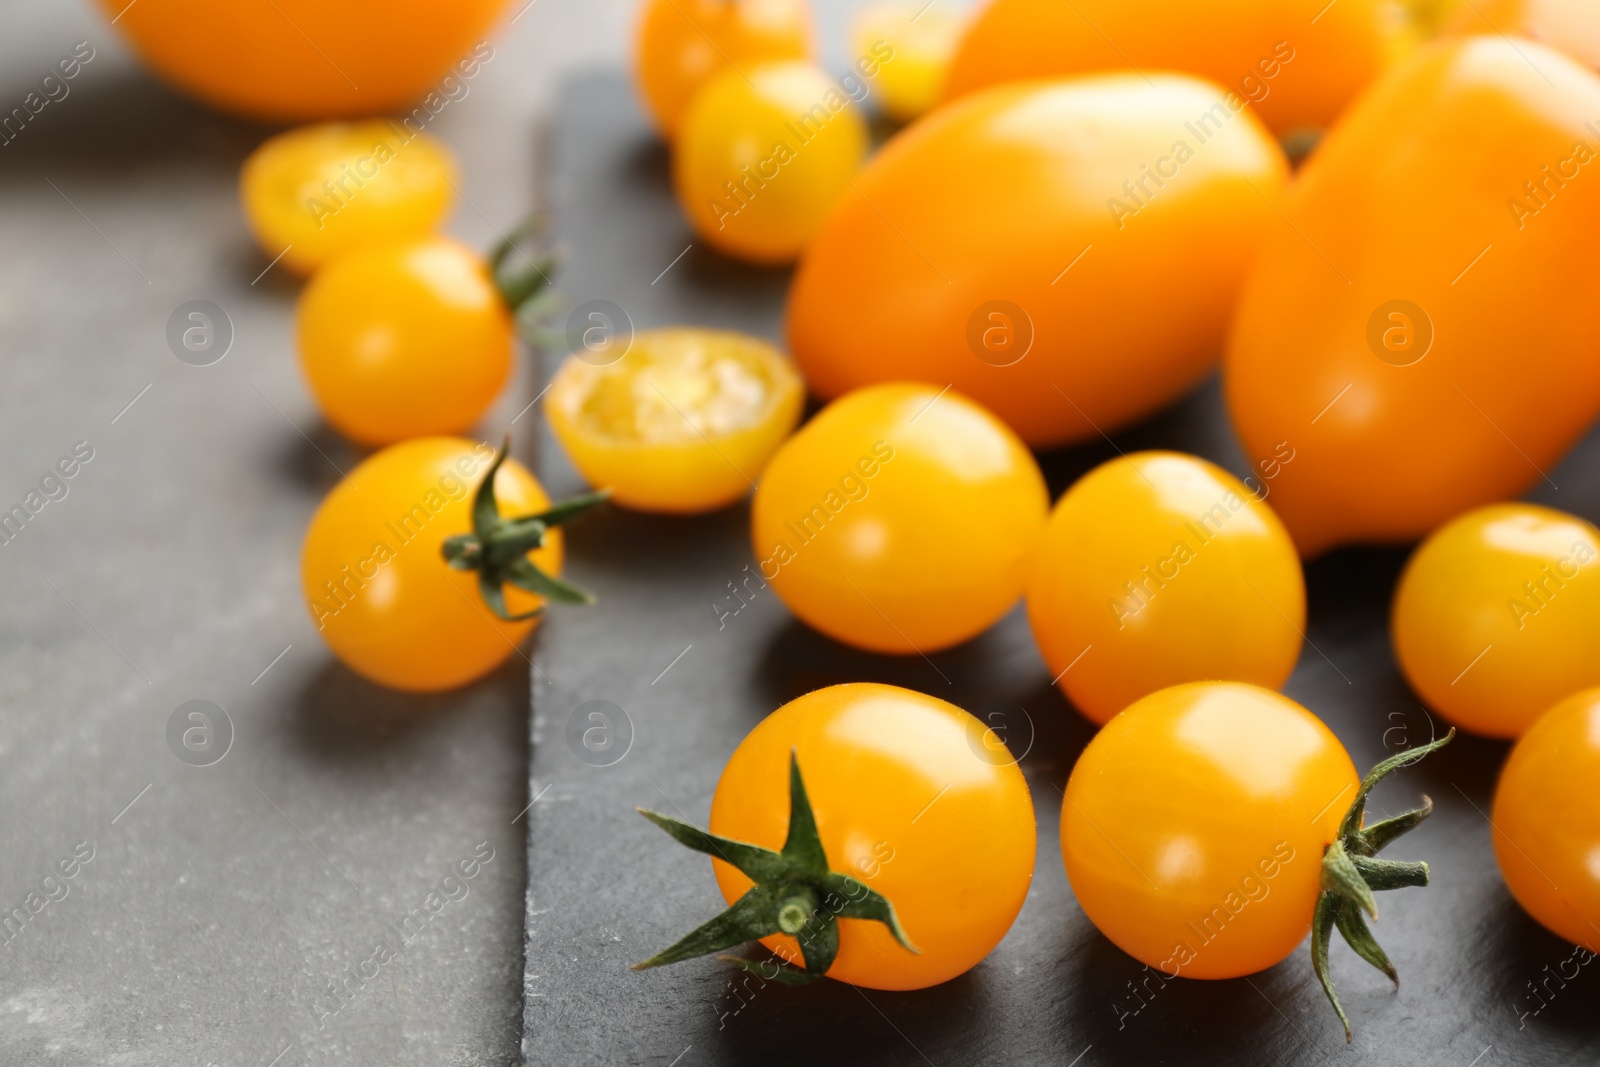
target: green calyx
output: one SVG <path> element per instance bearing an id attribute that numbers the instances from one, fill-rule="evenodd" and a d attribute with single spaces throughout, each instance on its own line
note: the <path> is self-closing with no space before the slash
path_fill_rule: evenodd
<path id="1" fill-rule="evenodd" d="M 501 518 L 493 481 L 509 450 L 510 438 L 508 434 L 476 493 L 473 506 L 473 532 L 449 537 L 441 547 L 443 558 L 453 569 L 478 571 L 481 596 L 493 612 L 503 621 L 522 621 L 543 613 L 543 605 L 523 614 L 512 615 L 507 608 L 503 587 L 507 584 L 557 603 L 593 604 L 595 598 L 586 591 L 543 572 L 527 557 L 527 553 L 543 546 L 549 530 L 568 521 L 599 504 L 609 496 L 608 491 L 585 494 L 560 502 L 543 513 L 511 519 Z"/>
<path id="2" fill-rule="evenodd" d="M 1365 915 L 1377 920 L 1378 910 L 1374 892 L 1429 884 L 1429 868 L 1425 862 L 1392 861 L 1375 858 L 1382 848 L 1426 819 L 1434 808 L 1426 795 L 1420 807 L 1363 829 L 1366 801 L 1375 785 L 1392 772 L 1414 764 L 1453 740 L 1454 728 L 1442 738 L 1381 761 L 1363 779 L 1354 800 L 1341 821 L 1336 840 L 1326 848 L 1322 859 L 1321 890 L 1314 908 L 1312 928 L 1312 960 L 1315 973 L 1345 1029 L 1347 1044 L 1353 1037 L 1349 1021 L 1341 1005 L 1329 974 L 1328 959 L 1332 931 L 1335 927 L 1358 956 L 1388 976 L 1398 989 L 1398 974 L 1366 924 Z"/>
<path id="3" fill-rule="evenodd" d="M 560 255 L 546 244 L 547 219 L 536 214 L 512 230 L 489 255 L 491 275 L 500 296 L 516 323 L 519 334 L 529 345 L 546 348 L 550 332 L 548 321 L 561 303 L 553 288 L 553 281 L 560 264 Z"/>
<path id="4" fill-rule="evenodd" d="M 805 964 L 804 969 L 783 964 L 764 967 L 738 957 L 721 958 L 767 979 L 793 985 L 806 984 L 824 975 L 833 963 L 839 947 L 838 918 L 864 919 L 883 923 L 902 947 L 916 954 L 890 902 L 856 879 L 830 870 L 803 782 L 797 756 L 791 753 L 790 782 L 790 816 L 787 837 L 781 853 L 711 834 L 678 819 L 649 810 L 637 810 L 685 847 L 723 859 L 748 877 L 756 884 L 729 908 L 666 949 L 632 967 L 638 971 L 718 952 L 782 932 L 798 939 Z"/>

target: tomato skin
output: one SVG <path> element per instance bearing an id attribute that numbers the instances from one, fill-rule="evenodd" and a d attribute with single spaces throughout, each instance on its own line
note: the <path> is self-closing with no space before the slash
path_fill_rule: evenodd
<path id="1" fill-rule="evenodd" d="M 1069 779 L 1062 808 L 1061 841 L 1065 868 L 1080 905 L 1097 928 L 1127 953 L 1168 975 L 1217 980 L 1256 973 L 1289 956 L 1307 935 L 1320 886 L 1322 857 L 1359 785 L 1358 774 L 1340 742 L 1313 713 L 1277 693 L 1240 682 L 1197 682 L 1162 690 L 1141 699 L 1110 721 L 1087 745 Z"/>
<path id="2" fill-rule="evenodd" d="M 1502 739 L 1519 737 L 1555 702 L 1581 689 L 1600 684 L 1600 564 L 1600 530 L 1573 515 L 1528 503 L 1490 505 L 1462 515 L 1434 532 L 1414 553 L 1398 583 L 1393 606 L 1391 630 L 1396 656 L 1408 680 L 1430 707 L 1465 729 Z"/>
<path id="3" fill-rule="evenodd" d="M 1501 772 L 1493 804 L 1492 822 L 1495 855 L 1508 888 L 1524 909 L 1549 930 L 1591 952 L 1600 952 L 1600 872 L 1594 858 L 1600 854 L 1600 803 L 1593 785 L 1600 776 L 1600 689 L 1587 689 L 1564 699 L 1538 718 L 1512 749 Z"/>
<path id="4" fill-rule="evenodd" d="M 752 504 L 753 545 L 762 576 L 797 617 L 834 639 L 866 650 L 905 655 L 942 649 L 976 636 L 1002 617 L 1019 598 L 1048 507 L 1048 492 L 1036 462 L 1020 441 L 984 409 L 953 391 L 897 382 L 860 390 L 829 405 L 779 448 L 762 477 Z"/>
<path id="5" fill-rule="evenodd" d="M 679 327 L 636 332 L 626 355 L 613 365 L 594 365 L 575 355 L 563 362 L 553 379 L 543 407 L 552 430 L 575 466 L 591 486 L 610 488 L 613 502 L 636 510 L 681 514 L 706 512 L 730 505 L 746 496 L 774 451 L 797 424 L 804 404 L 804 384 L 790 362 L 772 346 L 751 336 L 730 332 Z"/>
<path id="6" fill-rule="evenodd" d="M 1453 34 L 1516 35 L 1529 38 L 1565 52 L 1590 67 L 1600 67 L 1600 14 L 1588 0 L 1474 0 L 1458 5 L 1446 23 L 1445 32 Z"/>
<path id="7" fill-rule="evenodd" d="M 425 134 L 414 134 L 395 123 L 375 121 L 356 123 L 328 123 L 298 128 L 268 139 L 247 159 L 241 173 L 241 199 L 246 216 L 263 254 L 304 275 L 338 255 L 383 241 L 422 237 L 439 224 L 452 204 L 456 165 L 448 149 Z"/>
<path id="8" fill-rule="evenodd" d="M 1112 460 L 1087 474 L 1062 497 L 1048 523 L 1028 587 L 1028 610 L 1035 637 L 1064 695 L 1090 719 L 1102 725 L 1138 698 L 1180 682 L 1228 678 L 1277 689 L 1288 679 L 1299 656 L 1305 621 L 1305 593 L 1300 561 L 1286 532 L 1268 505 L 1228 473 L 1196 457 L 1167 452 L 1143 452 Z"/>
<path id="9" fill-rule="evenodd" d="M 462 686 L 490 672 L 513 653 L 539 620 L 505 622 L 494 617 L 479 593 L 477 573 L 448 568 L 440 552 L 445 538 L 472 530 L 471 499 L 495 452 L 488 445 L 459 438 L 429 437 L 396 444 L 367 458 L 328 494 L 310 522 L 301 556 L 301 579 L 309 613 L 325 641 L 345 665 L 378 684 L 409 691 L 438 691 Z M 508 458 L 496 474 L 495 489 L 502 516 L 513 517 L 545 511 L 550 502 L 537 480 L 517 461 Z M 551 530 L 543 547 L 528 556 L 546 574 L 559 575 L 564 551 L 560 530 Z M 531 611 L 541 600 L 508 585 L 503 588 L 512 613 Z"/>
<path id="10" fill-rule="evenodd" d="M 855 682 L 814 691 L 780 707 L 742 741 L 721 775 L 711 806 L 710 832 L 777 850 L 785 841 L 789 816 L 788 773 L 791 750 L 797 755 L 831 869 L 850 875 L 889 900 L 920 956 L 904 950 L 880 922 L 839 919 L 840 949 L 828 976 L 866 988 L 897 990 L 925 988 L 954 978 L 978 964 L 1005 936 L 1026 898 L 1035 860 L 1036 828 L 1028 787 L 1016 763 L 985 754 L 985 726 L 958 707 L 904 688 Z M 713 859 L 718 886 L 731 905 L 752 883 L 731 865 Z M 777 935 L 763 940 L 774 951 L 800 966 L 801 958 L 794 938 Z"/>
<path id="11" fill-rule="evenodd" d="M 505 5 L 505 0 L 461 0 L 442 6 L 428 0 L 350 0 L 333 6 L 309 0 L 148 0 L 101 0 L 99 4 L 141 56 L 165 80 L 217 109 L 252 118 L 273 121 L 297 121 L 403 112 L 436 94 L 439 100 L 462 98 L 456 85 L 471 77 L 496 54 L 484 38 Z"/>
<path id="12" fill-rule="evenodd" d="M 953 59 L 944 95 L 948 101 L 1001 82 L 1129 69 L 1180 71 L 1209 79 L 1243 98 L 1255 98 L 1254 110 L 1277 135 L 1330 125 L 1352 97 L 1384 70 L 1404 36 L 1383 0 L 1345 0 L 1322 11 L 1325 0 L 1223 0 L 1200 5 L 1184 0 L 1156 0 L 1154 4 L 1131 5 L 1118 0 L 992 0 L 969 25 Z"/>
<path id="13" fill-rule="evenodd" d="M 757 263 L 777 264 L 792 261 L 821 228 L 868 149 L 868 133 L 864 120 L 842 92 L 836 79 L 807 62 L 784 62 L 722 72 L 704 85 L 687 109 L 674 149 L 674 182 L 680 206 L 701 238 L 727 255 Z"/>
<path id="14" fill-rule="evenodd" d="M 683 116 L 695 94 L 710 79 L 731 67 L 746 71 L 760 63 L 806 59 L 811 49 L 810 14 L 805 0 L 645 0 L 640 6 L 634 49 L 634 76 L 646 106 L 665 140 L 674 141 Z"/>
<path id="15" fill-rule="evenodd" d="M 1535 44 L 1482 36 L 1428 46 L 1361 97 L 1308 161 L 1284 210 L 1292 223 L 1269 237 L 1240 301 L 1224 365 L 1227 407 L 1248 453 L 1259 460 L 1286 439 L 1298 455 L 1274 485 L 1274 505 L 1306 557 L 1351 541 L 1411 541 L 1470 507 L 1520 495 L 1574 443 L 1600 413 L 1600 362 L 1583 355 L 1600 349 L 1600 324 L 1588 309 L 1600 275 L 1587 235 L 1600 229 L 1600 182 L 1569 180 L 1536 215 L 1514 215 L 1512 202 L 1533 210 L 1524 183 L 1546 180 L 1544 166 L 1575 172 L 1575 145 L 1592 164 L 1595 150 L 1584 124 L 1600 113 L 1600 76 Z M 1397 299 L 1414 305 L 1397 319 L 1385 318 Z M 1396 196 L 1397 189 L 1430 190 L 1427 196 Z M 1432 347 L 1415 357 L 1431 323 Z"/>
<path id="16" fill-rule="evenodd" d="M 940 102 L 948 70 L 965 24 L 961 15 L 940 5 L 904 0 L 883 0 L 858 11 L 851 23 L 856 60 L 868 63 L 863 73 L 876 70 L 873 90 L 881 93 L 880 105 L 885 114 L 897 121 L 907 122 L 928 112 Z"/>
<path id="17" fill-rule="evenodd" d="M 433 237 L 365 248 L 335 261 L 317 273 L 301 295 L 297 323 L 300 363 L 315 398 L 331 425 L 363 444 L 382 445 L 412 437 L 464 431 L 473 425 L 498 395 L 510 372 L 515 333 L 513 322 L 483 260 L 475 251 L 449 238 Z"/>
<path id="18" fill-rule="evenodd" d="M 1188 390 L 1216 361 L 1236 294 L 1261 236 L 1282 223 L 1268 200 L 1278 197 L 1288 172 L 1281 151 L 1250 114 L 1231 115 L 1203 146 L 1183 125 L 1222 103 L 1219 90 L 1187 77 L 1136 74 L 1000 86 L 935 111 L 894 136 L 862 169 L 800 261 L 786 309 L 789 346 L 814 392 L 826 398 L 881 381 L 914 380 L 952 386 L 991 409 L 1036 448 L 1087 439 L 1148 414 Z M 1137 178 L 1154 194 L 1136 212 L 1131 200 L 1110 201 Z M 1159 189 L 1140 167 L 1177 168 Z M 1174 144 L 1190 144 L 1193 156 L 1178 164 Z"/>

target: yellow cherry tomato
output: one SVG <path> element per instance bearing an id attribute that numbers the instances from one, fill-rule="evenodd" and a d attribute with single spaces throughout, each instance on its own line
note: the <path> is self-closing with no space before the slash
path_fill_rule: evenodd
<path id="1" fill-rule="evenodd" d="M 869 143 L 865 123 L 840 82 L 808 63 L 792 62 L 724 72 L 713 79 L 696 95 L 685 116 L 674 154 L 674 180 L 679 202 L 698 235 L 729 256 L 764 263 L 781 263 L 794 259 L 821 227 L 859 165 Z"/>
<path id="2" fill-rule="evenodd" d="M 1038 465 L 1021 441 L 988 411 L 952 390 L 897 382 L 860 390 L 830 404 L 777 450 L 759 484 L 752 507 L 754 548 L 761 574 L 796 615 L 835 640 L 873 651 L 901 654 L 925 653 L 963 642 L 990 627 L 1017 602 L 1050 502 Z"/>
<path id="3" fill-rule="evenodd" d="M 806 0 L 646 0 L 641 4 L 634 53 L 634 76 L 646 105 L 663 136 L 669 141 L 675 139 L 682 117 L 698 90 L 714 76 L 729 69 L 747 71 L 760 63 L 805 59 L 810 53 L 810 16 Z"/>
<path id="4" fill-rule="evenodd" d="M 939 101 L 948 67 L 964 28 L 964 20 L 947 7 L 937 4 L 889 0 L 868 6 L 856 15 L 853 25 L 853 38 L 858 62 L 864 62 L 877 69 L 873 87 L 880 92 L 883 111 L 896 121 L 909 121 L 932 109 Z"/>
<path id="5" fill-rule="evenodd" d="M 493 401 L 510 373 L 515 325 L 483 259 L 474 250 L 446 237 L 430 237 L 407 242 L 378 245 L 338 259 L 316 274 L 301 296 L 297 327 L 301 365 L 316 400 L 330 424 L 356 441 L 376 445 L 432 434 L 460 432 L 472 426 Z"/>
<path id="6" fill-rule="evenodd" d="M 1414 552 L 1401 577 L 1393 604 L 1391 638 L 1404 675 L 1428 705 L 1462 728 L 1493 737 L 1514 738 L 1523 734 L 1551 705 L 1574 692 L 1600 683 L 1600 529 L 1570 514 L 1531 504 L 1507 503 L 1476 509 L 1439 528 Z"/>
<path id="7" fill-rule="evenodd" d="M 1216 979 L 1252 974 L 1285 959 L 1306 937 L 1319 891 L 1324 850 L 1332 843 L 1360 782 L 1354 765 L 1335 735 L 1315 716 L 1288 698 L 1258 687 L 1232 682 L 1201 682 L 1172 687 L 1141 699 L 1107 724 L 1088 744 L 1073 770 L 1065 792 L 1060 831 L 1065 868 L 1078 902 L 1095 926 L 1127 953 L 1170 976 Z"/>
<path id="8" fill-rule="evenodd" d="M 978 964 L 1005 936 L 1026 898 L 1035 860 L 1036 830 L 1029 790 L 1019 769 L 984 725 L 953 704 L 894 686 L 858 682 L 824 688 L 791 701 L 766 718 L 740 744 L 722 774 L 711 805 L 711 832 L 776 850 L 784 845 L 789 819 L 789 762 L 797 757 L 830 869 L 849 875 L 890 901 L 918 955 L 899 946 L 882 923 L 840 918 L 838 954 L 828 976 L 867 988 L 900 990 L 924 988 L 953 978 Z M 721 860 L 712 862 L 724 898 L 731 904 L 752 886 L 751 880 Z M 777 934 L 764 942 L 791 963 L 801 962 L 796 939 Z"/>
<path id="9" fill-rule="evenodd" d="M 670 328 L 639 332 L 621 359 L 600 364 L 583 352 L 568 357 L 554 376 L 544 405 L 552 431 L 589 484 L 610 489 L 615 503 L 645 511 L 692 513 L 721 508 L 746 496 L 772 454 L 798 421 L 804 401 L 803 383 L 790 362 L 777 349 L 757 338 L 733 332 L 686 328 Z"/>
<path id="10" fill-rule="evenodd" d="M 1271 483 L 1258 482 L 1253 490 L 1207 461 L 1178 453 L 1144 452 L 1111 460 L 1082 477 L 1061 499 L 1049 520 L 1028 588 L 1028 609 L 1035 636 L 1062 693 L 1090 719 L 1102 724 L 1141 696 L 1183 682 L 1216 679 L 1250 682 L 1276 690 L 1289 678 L 1301 649 L 1305 617 L 1305 592 L 1300 562 L 1286 530 L 1264 501 Z"/>
<path id="11" fill-rule="evenodd" d="M 315 627 L 340 660 L 353 670 L 382 685 L 415 692 L 455 688 L 485 675 L 512 654 L 539 620 L 508 622 L 495 617 L 481 595 L 477 573 L 449 568 L 440 551 L 445 539 L 473 530 L 473 490 L 493 461 L 494 449 L 461 438 L 433 437 L 408 441 L 380 451 L 355 467 L 321 504 L 308 527 L 301 560 L 302 587 Z M 515 460 L 505 461 L 493 483 L 503 517 L 509 518 L 544 512 L 550 503 L 537 479 Z M 560 530 L 549 531 L 544 546 L 527 556 L 545 574 L 559 575 L 564 554 Z M 540 606 L 541 600 L 512 586 L 503 591 L 508 608 L 518 615 Z"/>
<path id="12" fill-rule="evenodd" d="M 448 149 L 429 136 L 386 120 L 355 123 L 331 123 L 302 127 L 267 139 L 245 162 L 241 176 L 241 198 L 248 223 L 264 255 L 303 275 L 336 256 L 381 241 L 423 236 L 437 227 L 452 205 L 456 166 Z"/>
<path id="13" fill-rule="evenodd" d="M 1587 689 L 1567 697 L 1541 716 L 1514 745 L 1501 773 L 1495 794 L 1492 817 L 1494 847 L 1500 870 L 1513 896 L 1533 917 L 1552 932 L 1592 952 L 1600 952 L 1600 795 L 1594 785 L 1600 778 L 1600 689 Z"/>

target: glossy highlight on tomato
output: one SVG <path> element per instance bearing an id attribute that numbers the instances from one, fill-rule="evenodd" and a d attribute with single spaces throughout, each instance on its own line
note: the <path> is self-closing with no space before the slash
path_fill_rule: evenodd
<path id="1" fill-rule="evenodd" d="M 1494 504 L 1460 516 L 1433 533 L 1412 555 L 1395 592 L 1391 629 L 1396 656 L 1407 679 L 1428 706 L 1468 731 L 1501 738 L 1519 737 L 1553 704 L 1578 690 L 1600 685 L 1600 530 L 1578 517 L 1530 503 Z"/>
<path id="2" fill-rule="evenodd" d="M 1331 125 L 1348 102 L 1386 68 L 1408 39 L 1399 6 L 1380 0 L 1343 0 L 1330 6 L 1325 0 L 1159 0 L 1136 5 L 1119 0 L 990 0 L 969 25 L 952 62 L 945 95 L 950 100 L 1001 82 L 1119 70 L 1176 71 L 1207 78 L 1249 103 L 1265 124 L 1279 135 Z"/>
<path id="3" fill-rule="evenodd" d="M 789 360 L 764 340 L 735 332 L 676 327 L 637 332 L 624 356 L 611 363 L 592 362 L 582 353 L 567 357 L 555 375 L 543 406 L 551 428 L 576 468 L 592 486 L 610 488 L 614 502 L 637 510 L 691 514 L 724 507 L 746 496 L 772 454 L 798 421 L 804 401 L 804 385 Z"/>
<path id="4" fill-rule="evenodd" d="M 1049 670 L 1066 697 L 1091 720 L 1103 724 L 1140 697 L 1178 683 L 1214 679 L 1250 682 L 1274 690 L 1287 681 L 1300 653 L 1305 623 L 1305 589 L 1299 560 L 1288 534 L 1265 501 L 1271 482 L 1257 479 L 1253 490 L 1216 466 L 1196 457 L 1167 452 L 1141 452 L 1111 460 L 1082 477 L 1058 502 L 1047 526 L 1028 587 L 1028 616 Z"/>
<path id="5" fill-rule="evenodd" d="M 341 257 L 316 274 L 301 296 L 297 322 L 300 362 L 316 401 L 330 423 L 353 440 L 380 446 L 411 437 L 466 431 L 494 401 L 510 373 L 516 328 L 485 261 L 473 250 L 447 237 L 433 237 L 375 246 Z"/>
<path id="6" fill-rule="evenodd" d="M 215 108 L 257 119 L 295 121 L 404 112 L 413 105 L 463 98 L 466 84 L 495 53 L 485 39 L 506 0 L 456 0 L 445 6 L 429 0 L 349 0 L 333 5 L 310 0 L 100 0 L 101 7 L 138 53 L 164 79 Z"/>
<path id="7" fill-rule="evenodd" d="M 1509 34 L 1529 38 L 1547 46 L 1564 52 L 1591 67 L 1600 67 L 1600 10 L 1588 0 L 1457 0 L 1445 24 L 1445 32 L 1453 34 L 1504 35 Z"/>
<path id="8" fill-rule="evenodd" d="M 760 264 L 792 261 L 818 232 L 849 183 L 868 147 L 868 132 L 855 102 L 866 94 L 862 82 L 852 79 L 855 92 L 816 66 L 801 61 L 759 65 L 746 71 L 727 70 L 711 79 L 695 96 L 683 119 L 673 155 L 674 182 L 679 203 L 700 238 L 726 254 Z"/>
<path id="9" fill-rule="evenodd" d="M 1600 952 L 1600 802 L 1594 783 L 1600 779 L 1600 689 L 1587 689 L 1570 695 L 1540 716 L 1511 750 L 1497 783 L 1492 812 L 1494 850 L 1503 878 L 1518 903 L 1546 928 L 1590 952 Z"/>
<path id="10" fill-rule="evenodd" d="M 674 140 L 686 109 L 701 87 L 728 68 L 745 72 L 762 63 L 806 59 L 810 52 L 810 15 L 806 0 L 645 0 L 640 4 L 633 58 L 635 80 L 657 128 L 668 141 Z"/>
<path id="11" fill-rule="evenodd" d="M 881 924 L 841 918 L 839 951 L 828 977 L 872 989 L 915 990 L 950 980 L 977 965 L 1005 936 L 1023 905 L 1035 866 L 1036 826 L 1024 776 L 1001 745 L 985 746 L 992 733 L 970 714 L 952 704 L 899 687 L 852 682 L 821 689 L 792 700 L 768 716 L 740 744 L 723 771 L 711 804 L 711 832 L 776 850 L 783 845 L 789 820 L 788 767 L 792 751 L 802 768 L 821 839 L 832 869 L 852 876 L 891 902 L 918 954 L 904 950 Z M 750 880 L 720 860 L 713 860 L 718 885 L 730 905 L 751 886 Z M 764 942 L 791 963 L 800 958 L 795 939 L 777 934 Z"/>
<path id="12" fill-rule="evenodd" d="M 986 630 L 1013 606 L 1023 590 L 1028 564 L 1048 513 L 1048 491 L 1033 455 L 996 417 L 955 391 L 900 382 L 859 390 L 827 406 L 778 449 L 759 484 L 752 505 L 753 546 L 761 576 L 800 619 L 836 640 L 867 650 L 904 655 L 930 652 L 962 642 Z"/>
<path id="13" fill-rule="evenodd" d="M 509 622 L 495 618 L 482 599 L 477 574 L 448 567 L 440 551 L 446 539 L 473 530 L 472 492 L 493 460 L 494 450 L 485 444 L 449 437 L 428 437 L 396 444 L 367 458 L 327 495 L 310 522 L 301 555 L 302 588 L 315 629 L 344 664 L 374 682 L 405 691 L 434 691 L 460 687 L 488 673 L 514 653 L 538 619 Z M 495 475 L 495 490 L 503 515 L 513 517 L 544 512 L 550 503 L 538 481 L 516 460 L 507 460 Z M 559 575 L 563 554 L 562 532 L 551 530 L 543 547 L 527 555 L 542 572 Z M 513 587 L 505 589 L 506 604 L 516 614 L 533 610 L 542 600 Z"/>
<path id="14" fill-rule="evenodd" d="M 1273 503 L 1305 557 L 1348 542 L 1408 542 L 1469 508 L 1520 495 L 1547 473 L 1600 414 L 1600 321 L 1589 311 L 1600 273 L 1588 235 L 1600 229 L 1600 141 L 1589 126 L 1600 113 L 1600 76 L 1533 42 L 1474 36 L 1427 46 L 1364 95 L 1307 161 L 1283 210 L 1291 222 L 1269 234 L 1240 300 L 1225 361 L 1224 384 L 1228 409 L 1247 452 L 1258 461 L 1287 440 L 1298 456 L 1274 487 Z"/>
<path id="15" fill-rule="evenodd" d="M 897 121 L 907 122 L 927 112 L 939 103 L 950 64 L 965 23 L 961 15 L 935 0 L 932 4 L 914 0 L 885 0 L 870 4 L 856 13 L 852 21 L 852 37 L 857 58 L 871 57 L 881 61 L 874 86 L 883 112 Z"/>
<path id="16" fill-rule="evenodd" d="M 956 389 L 989 408 L 1034 447 L 1097 437 L 1149 414 L 1193 387 L 1212 367 L 1222 347 L 1232 306 L 1260 240 L 1284 225 L 1274 206 L 1288 175 L 1283 153 L 1252 114 L 1230 109 L 1220 90 L 1190 77 L 1117 75 L 1000 86 L 939 109 L 895 135 L 862 169 L 800 261 L 786 310 L 789 347 L 815 393 L 827 398 L 883 381 L 922 381 Z"/>
<path id="17" fill-rule="evenodd" d="M 297 273 L 306 274 L 336 256 L 376 243 L 425 236 L 441 222 L 453 202 L 456 166 L 450 151 L 425 133 L 414 132 L 395 122 L 372 121 L 353 123 L 328 123 L 298 128 L 268 139 L 247 158 L 241 173 L 241 199 L 247 219 L 263 254 Z"/>

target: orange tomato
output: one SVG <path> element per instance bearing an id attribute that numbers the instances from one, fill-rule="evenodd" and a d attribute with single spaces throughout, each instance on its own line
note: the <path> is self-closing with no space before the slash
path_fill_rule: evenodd
<path id="1" fill-rule="evenodd" d="M 435 691 L 467 684 L 494 669 L 515 651 L 539 620 L 506 621 L 495 617 L 483 599 L 477 572 L 451 568 L 441 554 L 445 539 L 473 530 L 472 493 L 493 460 L 494 449 L 461 438 L 435 437 L 406 441 L 374 454 L 359 465 L 327 495 L 310 522 L 301 556 L 302 589 L 316 629 L 343 663 L 374 682 L 402 690 Z M 545 512 L 550 502 L 536 478 L 514 459 L 504 462 L 493 483 L 503 517 L 510 518 Z M 557 528 L 548 532 L 544 546 L 527 556 L 545 574 L 559 575 L 563 556 L 562 534 Z M 512 613 L 528 612 L 542 603 L 539 598 L 509 585 L 503 592 Z"/>
<path id="2" fill-rule="evenodd" d="M 805 0 L 645 0 L 640 6 L 634 50 L 634 75 L 643 98 L 661 134 L 669 141 L 675 139 L 680 122 L 697 90 L 715 75 L 729 69 L 747 72 L 758 63 L 805 59 L 810 53 L 809 9 Z"/>
<path id="3" fill-rule="evenodd" d="M 1344 0 L 1330 5 L 1324 0 L 1162 0 L 1136 4 L 1118 0 L 993 0 L 975 18 L 956 50 L 944 93 L 950 100 L 1000 82 L 1114 70 L 1177 71 L 1205 77 L 1249 102 L 1262 121 L 1278 134 L 1329 126 L 1353 96 L 1383 71 L 1406 38 L 1394 5 L 1384 0 Z"/>
<path id="4" fill-rule="evenodd" d="M 866 988 L 901 990 L 924 988 L 953 978 L 978 964 L 1003 939 L 1025 900 L 1034 867 L 1036 830 L 1030 796 L 1023 775 L 986 728 L 962 708 L 894 685 L 855 683 L 828 687 L 793 700 L 766 718 L 740 743 L 717 784 L 710 815 L 710 832 L 776 850 L 784 846 L 789 818 L 789 761 L 793 752 L 799 761 L 823 846 L 832 869 L 852 876 L 890 901 L 919 955 L 903 949 L 881 923 L 840 918 L 838 954 L 828 976 Z M 718 884 L 730 905 L 751 887 L 750 879 L 721 860 L 712 860 Z M 786 960 L 801 963 L 795 938 L 775 934 L 763 941 Z"/>
<path id="5" fill-rule="evenodd" d="M 420 103 L 417 126 L 425 126 L 437 111 L 470 91 L 468 83 L 495 54 L 485 37 L 506 0 L 459 0 L 443 6 L 429 0 L 346 0 L 336 5 L 307 0 L 99 0 L 137 52 L 164 79 L 215 108 L 258 119 L 291 121 L 403 112 Z"/>
<path id="6" fill-rule="evenodd" d="M 1547 472 L 1600 414 L 1600 322 L 1591 311 L 1600 276 L 1589 235 L 1600 231 L 1600 143 L 1585 125 L 1600 115 L 1600 76 L 1532 42 L 1480 37 L 1430 45 L 1363 96 L 1308 161 L 1285 208 L 1290 224 L 1271 233 L 1241 299 L 1226 360 L 1224 392 L 1246 450 L 1259 460 L 1286 441 L 1298 456 L 1273 485 L 1273 504 L 1305 556 L 1348 541 L 1409 541 L 1474 505 L 1518 495 Z"/>
<path id="7" fill-rule="evenodd" d="M 1228 678 L 1277 688 L 1290 678 L 1304 639 L 1305 594 L 1300 562 L 1286 531 L 1263 499 L 1263 481 L 1253 491 L 1226 472 L 1196 457 L 1166 452 L 1142 452 L 1112 460 L 1085 475 L 1060 499 L 1047 525 L 1028 586 L 1028 613 L 1036 640 L 1061 691 L 1085 716 L 1102 725 L 1141 696 L 1181 682 Z"/>
<path id="8" fill-rule="evenodd" d="M 1600 689 L 1587 689 L 1561 701 L 1539 718 L 1510 751 L 1496 788 L 1492 816 L 1494 850 L 1503 877 L 1516 900 L 1547 929 L 1591 952 L 1600 952 L 1600 798 L 1594 787 L 1600 776 Z"/>
<path id="9" fill-rule="evenodd" d="M 1220 90 L 1188 77 L 1115 73 L 1094 78 L 1001 86 L 940 109 L 899 133 L 863 168 L 801 260 L 789 297 L 787 329 L 791 349 L 813 390 L 826 398 L 882 381 L 913 380 L 953 387 L 992 410 L 1033 446 L 1048 446 L 1089 438 L 1149 414 L 1187 390 L 1214 365 L 1238 289 L 1263 235 L 1283 225 L 1271 201 L 1280 196 L 1288 169 L 1280 150 L 1252 115 L 1231 110 Z"/>
<path id="10" fill-rule="evenodd" d="M 1564 52 L 1592 67 L 1600 67 L 1600 9 L 1590 0 L 1458 0 L 1451 17 L 1446 21 L 1445 32 L 1452 34 L 1502 35 L 1509 33 L 1527 37 Z"/>

